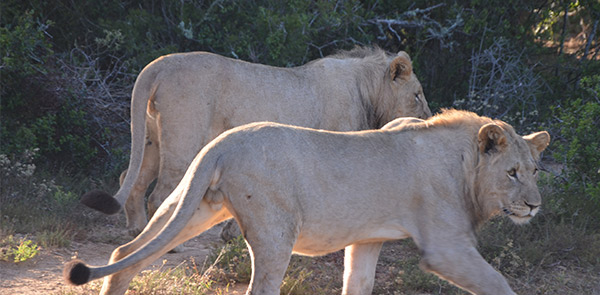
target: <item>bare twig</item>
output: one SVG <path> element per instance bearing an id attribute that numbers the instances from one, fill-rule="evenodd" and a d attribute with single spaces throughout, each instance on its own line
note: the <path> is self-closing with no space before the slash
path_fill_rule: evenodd
<path id="1" fill-rule="evenodd" d="M 565 39 L 567 30 L 568 16 L 569 2 L 565 2 L 563 21 L 563 25 L 562 30 L 560 42 L 560 47 L 558 55 L 562 55 L 563 52 Z"/>
<path id="2" fill-rule="evenodd" d="M 463 25 L 463 21 L 460 12 L 455 19 L 447 25 L 443 25 L 426 15 L 433 10 L 440 7 L 445 6 L 445 3 L 441 3 L 427 8 L 421 9 L 418 8 L 406 11 L 394 19 L 382 19 L 378 18 L 367 20 L 367 23 L 376 25 L 380 33 L 380 35 L 376 37 L 381 40 L 384 40 L 388 38 L 386 32 L 390 32 L 397 41 L 401 42 L 403 38 L 399 31 L 403 29 L 411 29 L 426 30 L 428 36 L 423 41 L 435 40 L 439 40 L 442 47 L 452 47 L 453 42 L 446 42 L 457 29 Z"/>
<path id="3" fill-rule="evenodd" d="M 537 118 L 537 97 L 547 85 L 538 75 L 533 72 L 532 67 L 522 63 L 523 51 L 515 51 L 506 40 L 498 39 L 489 47 L 485 49 L 480 48 L 478 52 L 473 52 L 471 59 L 471 74 L 469 78 L 469 85 L 467 98 L 463 100 L 458 100 L 454 103 L 457 107 L 469 109 L 484 115 L 509 121 L 518 127 Z"/>
<path id="4" fill-rule="evenodd" d="M 64 89 L 57 89 L 57 91 L 68 91 L 78 96 L 86 112 L 92 116 L 92 121 L 96 123 L 99 130 L 106 129 L 112 130 L 118 134 L 128 132 L 129 118 L 129 106 L 131 89 L 136 75 L 127 72 L 126 64 L 122 57 L 110 56 L 112 67 L 102 71 L 99 66 L 100 55 L 89 49 L 79 48 L 73 48 L 68 56 L 58 60 L 59 65 L 65 76 L 65 83 L 68 83 Z M 105 144 L 94 139 L 106 152 L 110 149 Z"/>
<path id="5" fill-rule="evenodd" d="M 582 55 L 582 60 L 586 60 L 590 49 L 591 44 L 595 37 L 599 20 L 595 20 L 594 23 L 592 30 L 588 38 L 583 56 Z"/>

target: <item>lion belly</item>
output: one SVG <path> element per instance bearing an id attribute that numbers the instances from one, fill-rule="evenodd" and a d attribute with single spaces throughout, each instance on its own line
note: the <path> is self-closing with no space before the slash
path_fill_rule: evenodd
<path id="1" fill-rule="evenodd" d="M 316 256 L 328 254 L 343 249 L 350 244 L 394 240 L 408 238 L 409 234 L 397 223 L 391 222 L 386 224 L 364 224 L 361 226 L 353 226 L 349 227 L 341 225 L 345 223 L 322 226 L 311 227 L 308 230 L 302 229 L 293 249 L 294 253 L 310 256 Z"/>

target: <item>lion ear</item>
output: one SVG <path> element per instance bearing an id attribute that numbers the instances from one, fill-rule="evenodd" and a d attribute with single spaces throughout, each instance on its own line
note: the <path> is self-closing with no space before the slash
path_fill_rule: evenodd
<path id="1" fill-rule="evenodd" d="M 480 128 L 478 135 L 478 144 L 480 152 L 483 153 L 495 152 L 503 150 L 507 146 L 507 141 L 506 136 L 503 130 L 499 125 L 492 123 L 488 123 Z"/>
<path id="2" fill-rule="evenodd" d="M 410 58 L 408 54 L 404 51 L 400 51 L 397 55 L 392 61 L 390 65 L 390 71 L 392 80 L 396 80 L 398 78 L 402 79 L 407 80 L 411 77 L 412 71 L 412 63 Z"/>
<path id="3" fill-rule="evenodd" d="M 528 144 L 532 153 L 536 159 L 537 159 L 542 151 L 549 145 L 550 141 L 550 137 L 549 133 L 545 131 L 544 131 L 533 133 L 531 134 L 523 137 Z"/>

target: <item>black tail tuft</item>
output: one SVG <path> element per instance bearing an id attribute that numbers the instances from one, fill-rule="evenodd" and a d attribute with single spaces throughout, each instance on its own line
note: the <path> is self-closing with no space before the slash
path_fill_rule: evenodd
<path id="1" fill-rule="evenodd" d="M 121 205 L 110 195 L 105 192 L 98 190 L 94 190 L 84 194 L 81 198 L 80 202 L 85 205 L 91 208 L 99 211 L 105 214 L 113 215 L 121 210 Z"/>
<path id="2" fill-rule="evenodd" d="M 80 260 L 72 260 L 65 265 L 63 272 L 63 276 L 65 280 L 71 284 L 76 285 L 80 285 L 84 284 L 88 282 L 90 278 L 90 269 Z"/>

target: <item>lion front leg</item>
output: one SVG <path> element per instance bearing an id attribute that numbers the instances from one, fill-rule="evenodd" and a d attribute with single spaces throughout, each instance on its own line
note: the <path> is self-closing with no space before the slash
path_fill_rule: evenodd
<path id="1" fill-rule="evenodd" d="M 474 294 L 481 295 L 517 295 L 512 290 L 504 277 L 488 264 L 474 247 L 468 246 L 449 248 L 447 246 L 430 249 L 425 249 L 421 264 L 422 268 L 437 275 L 446 280 Z"/>
<path id="2" fill-rule="evenodd" d="M 376 242 L 374 243 L 355 244 L 345 247 L 344 272 L 344 278 L 342 294 L 345 295 L 366 295 L 371 294 L 374 284 L 374 280 L 376 265 L 383 242 Z"/>

